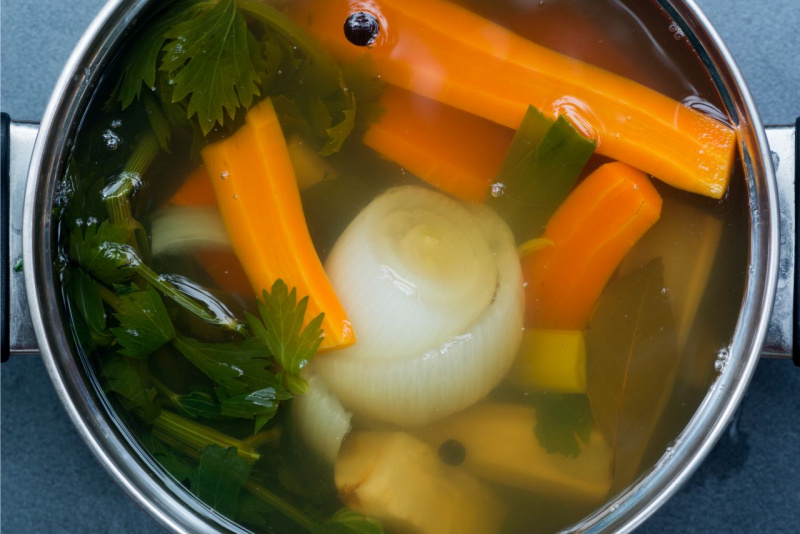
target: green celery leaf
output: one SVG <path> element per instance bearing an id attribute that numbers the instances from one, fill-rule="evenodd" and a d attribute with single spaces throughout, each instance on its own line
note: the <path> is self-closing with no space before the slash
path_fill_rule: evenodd
<path id="1" fill-rule="evenodd" d="M 110 360 L 102 367 L 101 374 L 105 379 L 105 389 L 116 393 L 126 400 L 131 408 L 143 409 L 149 406 L 154 402 L 158 392 L 150 383 L 145 373 L 135 363 L 123 358 L 118 357 Z"/>
<path id="2" fill-rule="evenodd" d="M 107 328 L 105 307 L 98 287 L 92 278 L 79 268 L 69 269 L 69 276 L 66 283 L 68 295 L 71 303 L 84 319 L 94 343 L 100 346 L 107 346 L 114 342 L 114 336 Z"/>
<path id="3" fill-rule="evenodd" d="M 121 63 L 124 67 L 119 88 L 118 98 L 124 110 L 142 95 L 143 85 L 150 89 L 155 87 L 157 68 L 163 45 L 166 41 L 165 33 L 180 20 L 189 15 L 186 10 L 187 6 L 195 5 L 195 2 L 181 2 L 170 8 L 168 12 L 159 14 L 148 21 L 141 32 L 133 40 Z"/>
<path id="4" fill-rule="evenodd" d="M 188 97 L 187 112 L 189 118 L 196 116 L 203 133 L 208 134 L 216 124 L 224 125 L 225 115 L 234 120 L 238 107 L 248 108 L 260 93 L 259 88 L 260 77 L 253 63 L 253 55 L 261 52 L 251 49 L 252 42 L 244 16 L 239 12 L 235 0 L 219 0 L 213 7 L 197 16 L 179 23 L 168 30 L 165 34 L 169 41 L 164 48 L 164 54 L 159 68 L 169 74 L 174 85 L 173 102 L 179 102 Z"/>
<path id="5" fill-rule="evenodd" d="M 327 51 L 290 18 L 285 14 L 266 3 L 251 0 L 239 1 L 239 8 L 264 25 L 265 33 L 263 48 L 267 68 L 265 93 L 273 98 L 273 103 L 284 127 L 297 132 L 309 141 L 316 140 L 321 155 L 330 155 L 338 152 L 354 128 L 356 103 L 355 95 L 347 88 L 343 74 L 337 63 Z"/>
<path id="6" fill-rule="evenodd" d="M 673 319 L 669 293 L 664 291 L 662 258 L 658 258 L 609 285 L 601 296 L 592 315 L 586 336 L 587 354 L 587 393 L 596 422 L 614 451 L 613 472 L 616 485 L 626 485 L 636 476 L 641 460 L 671 393 L 678 363 L 677 337 Z"/>
<path id="7" fill-rule="evenodd" d="M 242 418 L 251 418 L 255 419 L 255 426 L 253 432 L 257 432 L 273 418 L 277 412 L 281 400 L 286 400 L 292 397 L 282 387 L 267 388 L 225 399 L 221 402 L 222 414 L 226 416 Z"/>
<path id="8" fill-rule="evenodd" d="M 203 501 L 225 516 L 233 517 L 237 511 L 239 496 L 249 476 L 251 468 L 243 459 L 239 458 L 235 447 L 225 448 L 215 445 L 210 445 L 203 448 L 198 467 L 193 471 L 190 481 L 191 491 Z"/>
<path id="9" fill-rule="evenodd" d="M 168 153 L 170 152 L 170 145 L 172 137 L 172 130 L 168 119 L 159 99 L 148 92 L 143 95 L 144 109 L 152 130 L 155 135 L 162 150 Z"/>
<path id="10" fill-rule="evenodd" d="M 71 233 L 70 242 L 70 257 L 94 277 L 108 285 L 112 285 L 127 281 L 133 275 L 135 267 L 139 265 L 139 259 L 133 248 L 125 244 L 127 236 L 127 230 L 125 224 L 106 221 L 99 225 L 95 224 L 86 226 L 85 230 L 76 229 Z"/>
<path id="11" fill-rule="evenodd" d="M 380 522 L 347 508 L 342 508 L 319 530 L 314 530 L 315 534 L 379 534 L 383 534 L 384 530 Z"/>
<path id="12" fill-rule="evenodd" d="M 185 415 L 192 418 L 215 419 L 221 418 L 222 412 L 220 404 L 211 394 L 201 391 L 194 391 L 183 395 L 176 395 L 174 401 L 176 407 Z"/>
<path id="13" fill-rule="evenodd" d="M 577 457 L 580 453 L 580 445 L 579 440 L 584 443 L 589 442 L 593 420 L 589 399 L 584 395 L 541 393 L 536 400 L 536 424 L 534 432 L 541 446 L 550 454 L 558 453 L 572 458 Z"/>
<path id="14" fill-rule="evenodd" d="M 502 185 L 502 195 L 489 197 L 488 203 L 507 221 L 519 244 L 541 235 L 547 222 L 569 193 L 595 149 L 596 143 L 583 137 L 562 115 L 553 123 L 534 108 L 530 107 L 510 147 L 495 183 Z"/>
<path id="15" fill-rule="evenodd" d="M 172 344 L 202 372 L 218 384 L 225 391 L 217 394 L 223 399 L 240 397 L 259 391 L 274 389 L 276 398 L 282 400 L 290 397 L 282 385 L 281 378 L 270 370 L 274 363 L 267 348 L 259 338 L 249 338 L 237 343 L 205 343 L 189 338 L 177 337 Z M 264 401 L 255 397 L 251 401 L 257 403 Z"/>
<path id="16" fill-rule="evenodd" d="M 267 522 L 263 515 L 265 512 L 265 507 L 263 502 L 248 492 L 243 492 L 239 497 L 238 507 L 235 518 L 237 522 L 259 527 L 266 530 Z"/>
<path id="17" fill-rule="evenodd" d="M 177 452 L 152 435 L 152 432 L 145 432 L 140 438 L 143 445 L 174 478 L 181 482 L 188 481 L 192 473 L 192 465 Z"/>
<path id="18" fill-rule="evenodd" d="M 321 325 L 325 314 L 320 314 L 314 318 L 303 329 L 303 325 L 308 299 L 307 295 L 298 302 L 295 287 L 289 292 L 284 280 L 278 279 L 273 285 L 271 292 L 264 291 L 258 306 L 263 324 L 254 316 L 248 313 L 247 318 L 253 333 L 264 341 L 271 352 L 286 372 L 284 381 L 293 393 L 303 393 L 308 386 L 299 374 L 316 352 L 323 339 Z"/>
<path id="19" fill-rule="evenodd" d="M 378 121 L 386 110 L 380 103 L 380 98 L 385 87 L 386 83 L 378 76 L 371 56 L 364 54 L 355 60 L 341 64 L 342 72 L 347 88 L 354 95 L 358 112 L 355 117 L 354 138 L 361 139 L 370 125 Z"/>
<path id="20" fill-rule="evenodd" d="M 150 286 L 147 289 L 126 294 L 118 297 L 116 317 L 121 326 L 111 329 L 120 344 L 123 348 L 119 352 L 129 357 L 136 358 L 146 358 L 159 348 L 173 339 L 175 335 L 174 329 L 168 313 L 158 292 Z"/>

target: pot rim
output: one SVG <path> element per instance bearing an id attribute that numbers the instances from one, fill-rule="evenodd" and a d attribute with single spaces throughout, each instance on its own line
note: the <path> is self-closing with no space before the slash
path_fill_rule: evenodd
<path id="1" fill-rule="evenodd" d="M 117 44 L 153 0 L 109 0 L 76 45 L 60 76 L 44 114 L 32 156 L 26 189 L 23 222 L 23 246 L 24 276 L 34 328 L 46 368 L 60 400 L 81 436 L 102 465 L 131 498 L 166 528 L 179 532 L 244 531 L 240 527 L 190 496 L 182 486 L 164 474 L 155 461 L 138 445 L 134 437 L 111 416 L 106 399 L 99 395 L 93 376 L 85 377 L 85 362 L 75 356 L 73 343 L 63 321 L 63 309 L 53 261 L 55 229 L 49 216 L 55 185 L 63 169 L 65 154 L 104 64 L 115 51 Z M 659 462 L 622 493 L 569 531 L 631 531 L 660 507 L 690 477 L 715 444 L 737 408 L 753 374 L 765 337 L 777 287 L 779 231 L 777 185 L 764 129 L 752 97 L 734 59 L 714 28 L 693 0 L 658 0 L 658 4 L 675 20 L 700 54 L 740 132 L 739 145 L 745 167 L 750 211 L 749 269 L 741 311 L 732 339 L 724 372 L 720 373 L 687 426 Z"/>

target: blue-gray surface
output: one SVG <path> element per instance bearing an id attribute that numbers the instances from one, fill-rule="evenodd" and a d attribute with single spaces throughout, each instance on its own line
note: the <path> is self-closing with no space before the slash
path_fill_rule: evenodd
<path id="1" fill-rule="evenodd" d="M 53 391 L 39 358 L 21 357 L 1 366 L 2 378 L 2 532 L 7 533 L 62 532 L 160 532 L 160 527 L 126 497 L 97 463 L 77 435 Z M 640 532 L 706 532 L 717 530 L 735 533 L 800 531 L 800 370 L 783 361 L 761 361 L 737 421 L 686 486 L 640 528 Z M 697 0 L 731 49 L 748 81 L 765 123 L 778 124 L 793 122 L 800 114 L 800 13 L 797 0 Z M 61 66 L 80 35 L 104 1 L 100 0 L 1 0 L 2 50 L 0 108 L 15 118 L 39 120 Z"/>

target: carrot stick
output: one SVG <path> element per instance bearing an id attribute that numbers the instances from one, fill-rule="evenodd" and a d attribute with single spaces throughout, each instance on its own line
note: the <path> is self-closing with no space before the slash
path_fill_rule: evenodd
<path id="1" fill-rule="evenodd" d="M 441 0 L 375 0 L 367 5 L 379 15 L 384 33 L 368 51 L 350 44 L 343 35 L 342 24 L 351 11 L 362 9 L 345 0 L 302 0 L 292 4 L 291 14 L 297 22 L 341 58 L 351 60 L 368 53 L 380 77 L 387 82 L 515 129 L 519 126 L 528 106 L 532 105 L 553 120 L 560 114 L 566 115 L 581 132 L 598 141 L 597 153 L 628 163 L 678 188 L 720 199 L 728 187 L 736 139 L 735 131 L 730 127 L 635 82 L 542 47 L 460 7 Z"/>
<path id="2" fill-rule="evenodd" d="M 595 304 L 607 282 L 622 259 L 643 234 L 659 219 L 662 205 L 661 198 L 645 174 L 623 163 L 615 162 L 599 167 L 574 189 L 548 222 L 543 237 L 553 242 L 554 247 L 546 247 L 532 253 L 523 259 L 523 273 L 526 284 L 526 326 L 540 328 L 579 330 L 585 328 Z"/>
<path id="3" fill-rule="evenodd" d="M 266 99 L 248 111 L 245 124 L 230 137 L 203 148 L 202 157 L 211 180 L 220 210 L 234 250 L 257 296 L 270 288 L 279 277 L 290 287 L 296 287 L 298 296 L 309 296 L 306 323 L 320 313 L 325 313 L 323 325 L 325 336 L 320 350 L 345 347 L 356 341 L 347 317 L 324 271 L 309 235 L 304 216 L 298 188 L 283 134 L 271 101 Z"/>
<path id="4" fill-rule="evenodd" d="M 381 97 L 380 104 L 386 111 L 379 121 L 371 126 L 363 138 L 365 144 L 384 156 L 394 161 L 415 175 L 441 190 L 463 200 L 479 203 L 484 201 L 492 183 L 497 175 L 513 135 L 513 131 L 486 120 L 396 87 L 388 86 Z"/>

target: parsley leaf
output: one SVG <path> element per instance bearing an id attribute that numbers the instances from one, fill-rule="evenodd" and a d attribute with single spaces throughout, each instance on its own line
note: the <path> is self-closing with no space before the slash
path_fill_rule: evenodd
<path id="1" fill-rule="evenodd" d="M 118 98 L 123 110 L 131 105 L 135 100 L 141 97 L 143 85 L 152 90 L 155 86 L 158 63 L 166 39 L 165 35 L 168 29 L 186 16 L 185 11 L 188 6 L 195 2 L 182 2 L 169 10 L 150 20 L 141 33 L 136 38 L 121 63 L 124 67 L 119 87 Z"/>
<path id="2" fill-rule="evenodd" d="M 308 301 L 307 295 L 298 302 L 295 287 L 290 292 L 282 279 L 278 279 L 273 285 L 271 292 L 264 291 L 258 306 L 263 323 L 253 315 L 248 313 L 247 318 L 253 333 L 263 341 L 284 370 L 284 384 L 294 393 L 304 393 L 307 389 L 307 383 L 299 376 L 302 370 L 316 352 L 322 341 L 323 330 L 320 328 L 325 314 L 320 314 L 314 318 L 303 329 L 303 324 Z"/>
<path id="3" fill-rule="evenodd" d="M 259 390 L 280 385 L 280 379 L 269 370 L 273 363 L 268 350 L 260 339 L 248 338 L 238 343 L 204 343 L 194 339 L 178 336 L 172 344 L 202 372 L 224 389 L 228 397 L 233 397 Z"/>
<path id="4" fill-rule="evenodd" d="M 115 316 L 120 323 L 119 327 L 110 329 L 123 348 L 118 352 L 126 356 L 134 358 L 146 358 L 176 336 L 168 313 L 158 292 L 150 286 L 147 289 L 128 293 L 117 298 L 116 305 L 118 310 Z"/>
<path id="5" fill-rule="evenodd" d="M 177 452 L 153 436 L 152 432 L 145 432 L 140 437 L 140 441 L 145 447 L 171 475 L 181 482 L 189 480 L 192 473 L 192 466 Z"/>
<path id="6" fill-rule="evenodd" d="M 546 451 L 551 454 L 555 453 L 575 458 L 580 454 L 580 445 L 578 440 L 584 443 L 589 443 L 593 419 L 588 398 L 584 395 L 542 393 L 537 397 L 536 404 L 537 421 L 534 431 L 539 442 Z"/>
<path id="7" fill-rule="evenodd" d="M 222 514 L 231 517 L 237 512 L 239 495 L 250 474 L 250 467 L 245 460 L 239 458 L 235 447 L 224 448 L 217 445 L 209 445 L 203 449 L 198 466 L 194 469 L 190 478 L 191 491 L 199 498 Z"/>
<path id="8" fill-rule="evenodd" d="M 127 230 L 124 224 L 105 221 L 99 225 L 88 225 L 82 233 L 80 229 L 74 230 L 71 235 L 70 244 L 70 257 L 93 276 L 108 285 L 113 285 L 126 281 L 132 276 L 134 269 L 139 263 L 138 258 L 131 246 L 125 245 L 127 234 Z"/>
<path id="9" fill-rule="evenodd" d="M 263 44 L 266 66 L 270 69 L 265 78 L 265 94 L 271 96 L 283 126 L 300 133 L 307 141 L 317 141 L 320 154 L 327 156 L 339 151 L 355 126 L 356 104 L 355 94 L 348 89 L 341 69 L 331 55 L 288 16 L 266 3 L 250 0 L 240 0 L 239 7 L 266 28 Z"/>
<path id="10" fill-rule="evenodd" d="M 192 418 L 219 419 L 221 415 L 221 409 L 219 404 L 210 393 L 195 390 L 183 395 L 175 395 L 173 399 L 176 408 L 185 415 Z"/>
<path id="11" fill-rule="evenodd" d="M 239 343 L 203 343 L 193 339 L 177 337 L 172 344 L 193 364 L 217 384 L 216 394 L 220 402 L 220 415 L 255 420 L 255 432 L 263 427 L 277 412 L 280 401 L 290 399 L 291 395 L 284 386 L 281 377 L 270 370 L 274 363 L 264 342 L 257 338 L 249 338 Z"/>
<path id="12" fill-rule="evenodd" d="M 96 345 L 103 346 L 109 345 L 113 342 L 114 338 L 107 328 L 106 313 L 100 292 L 94 281 L 81 268 L 73 268 L 68 271 L 67 291 L 71 307 L 77 310 L 83 318 L 88 328 L 92 340 Z"/>
<path id="13" fill-rule="evenodd" d="M 129 407 L 142 409 L 152 405 L 157 395 L 157 390 L 149 382 L 140 370 L 130 361 L 124 358 L 116 357 L 108 361 L 103 367 L 101 373 L 106 380 L 104 389 L 114 392 L 127 401 Z"/>
<path id="14" fill-rule="evenodd" d="M 207 134 L 215 125 L 224 123 L 225 113 L 233 120 L 239 107 L 247 108 L 260 93 L 258 85 L 260 78 L 253 63 L 253 56 L 260 52 L 251 48 L 253 44 L 244 17 L 238 10 L 234 0 L 219 0 L 212 8 L 198 16 L 183 21 L 170 28 L 165 34 L 169 41 L 164 48 L 164 54 L 160 70 L 168 72 L 174 84 L 173 102 L 179 102 L 188 97 L 187 113 L 190 118 L 196 114 L 203 133 Z"/>

